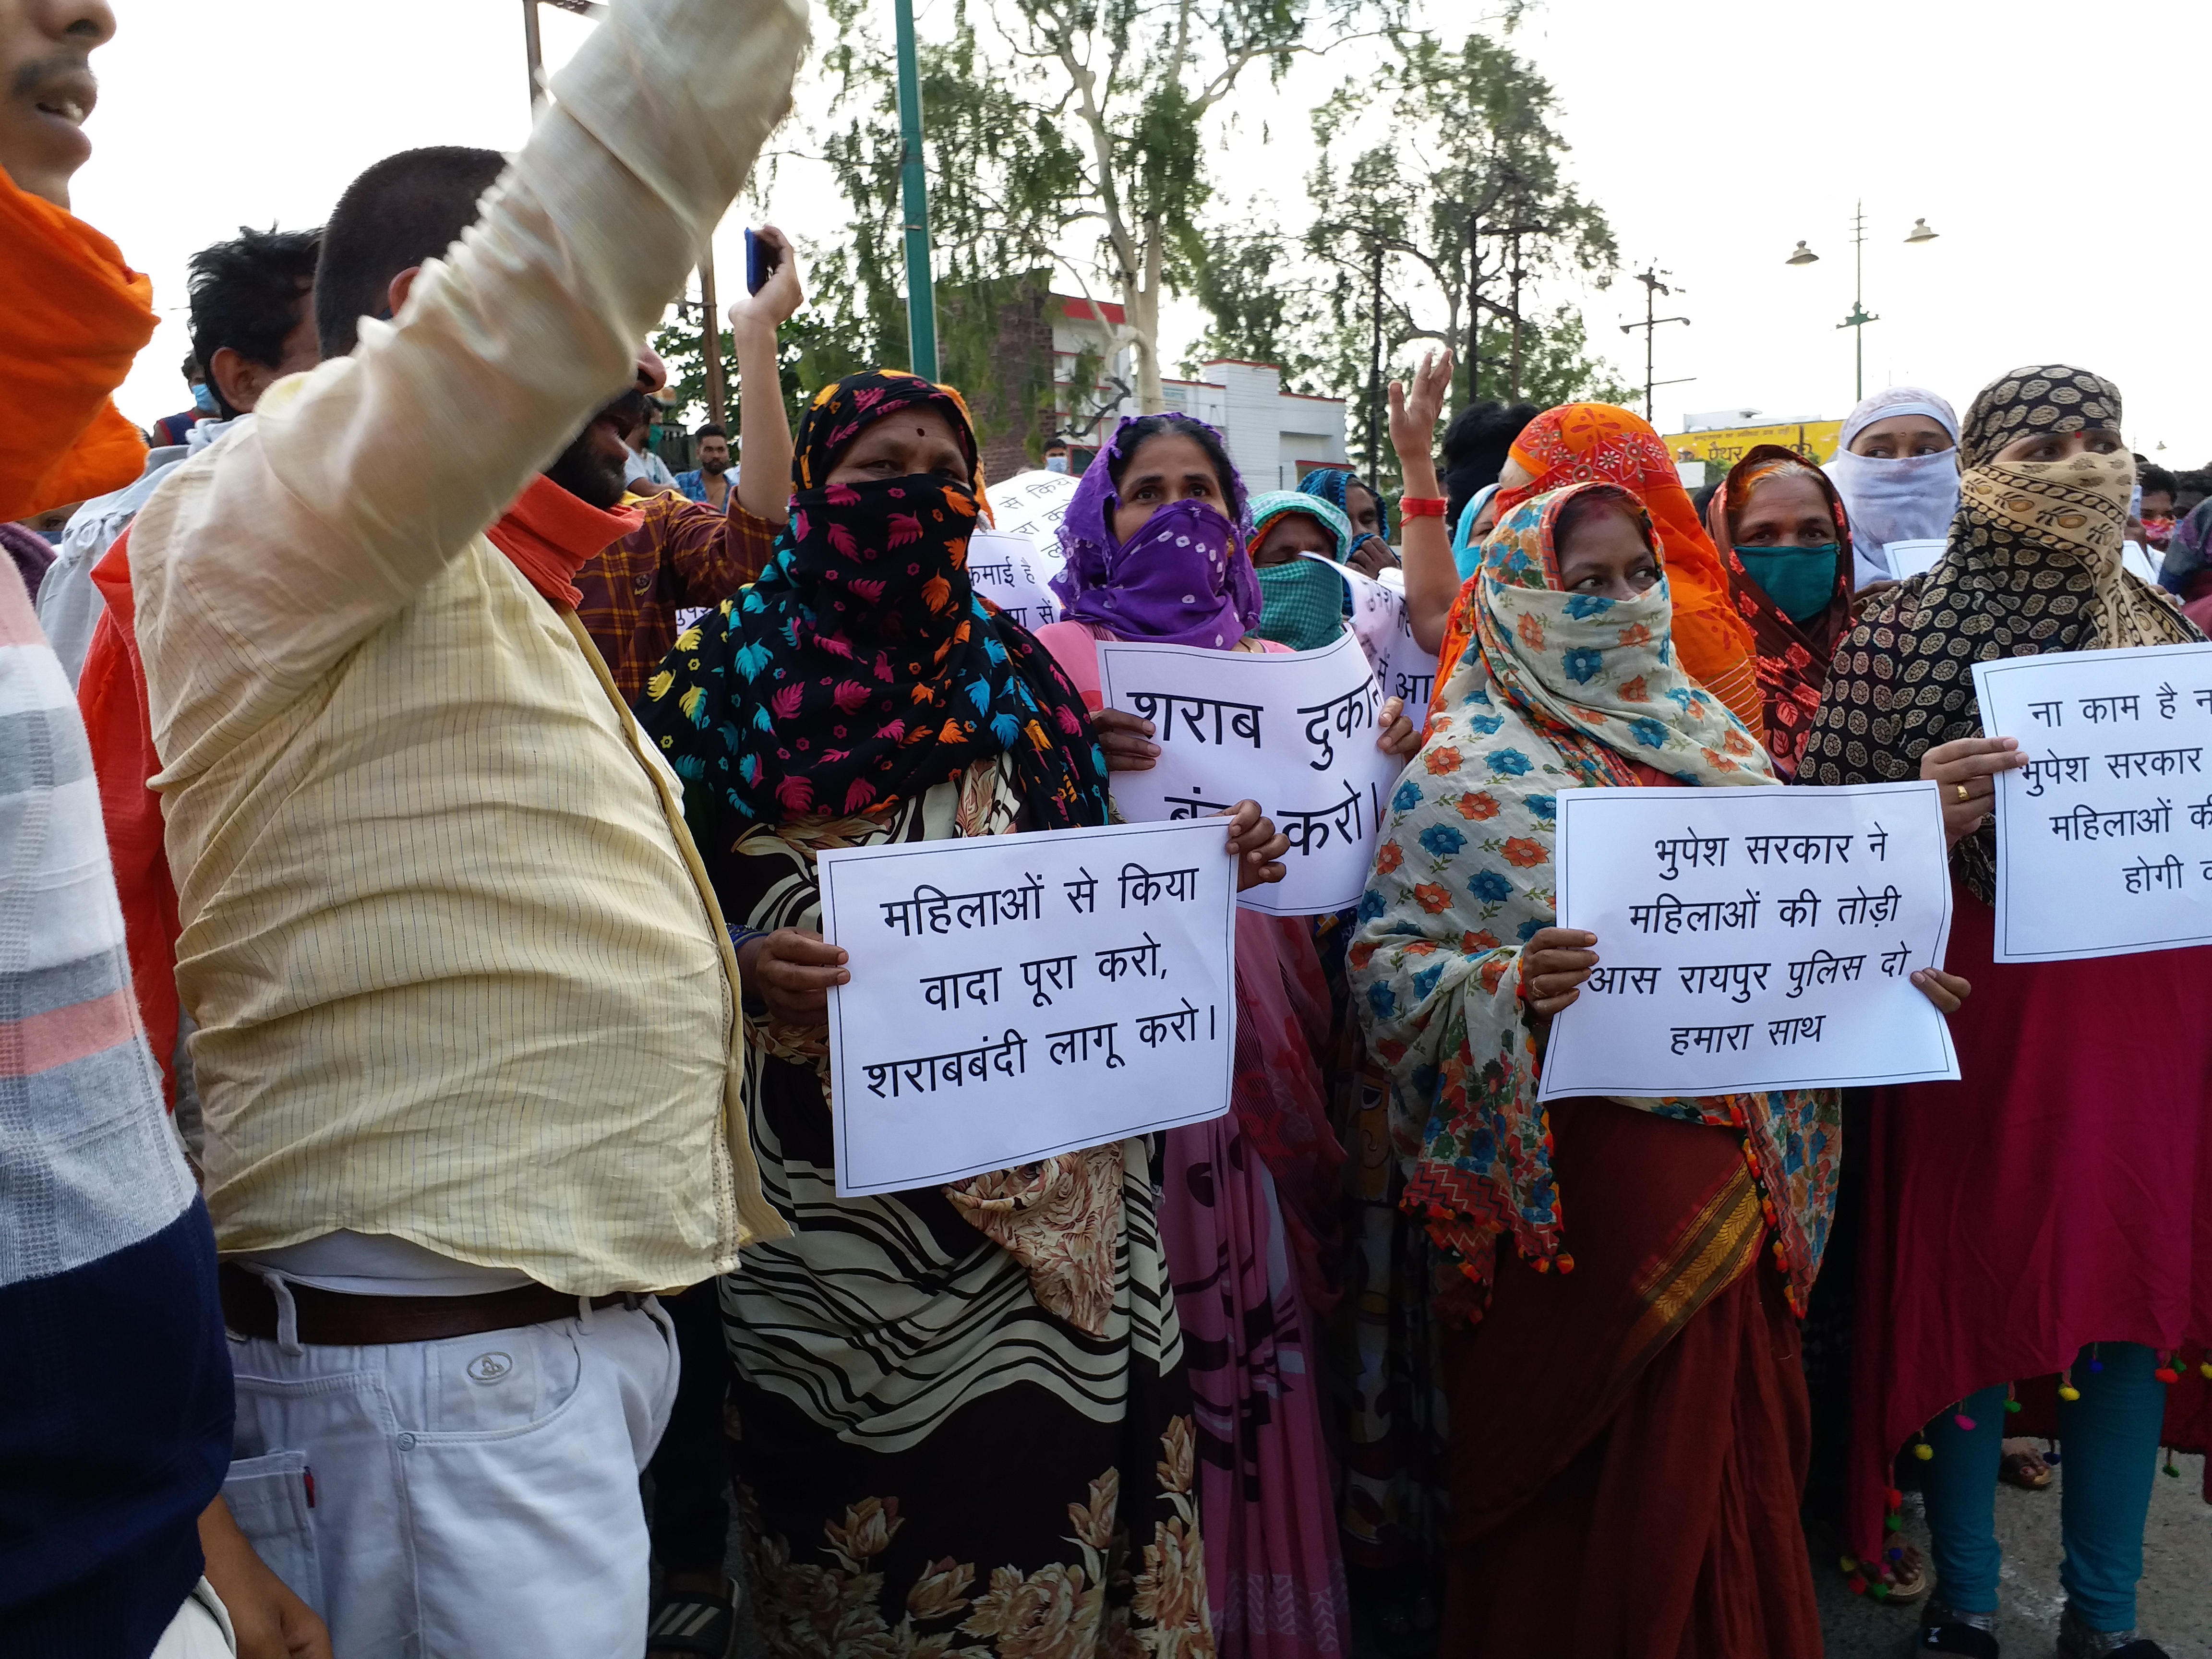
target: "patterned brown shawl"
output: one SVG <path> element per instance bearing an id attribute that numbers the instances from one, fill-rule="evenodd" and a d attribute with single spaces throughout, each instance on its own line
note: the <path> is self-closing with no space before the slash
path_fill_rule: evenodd
<path id="1" fill-rule="evenodd" d="M 1963 422 L 1961 501 L 1943 556 L 1929 572 L 1899 584 L 1840 644 L 1801 765 L 1799 781 L 1824 785 L 1914 778 L 1929 747 L 1983 733 L 1971 674 L 1973 662 L 2050 652 L 2185 642 L 2203 635 L 2119 563 L 2134 470 L 2129 453 L 2081 454 L 2054 462 L 1996 462 L 1997 453 L 2023 434 L 2119 428 L 2119 391 L 2100 376 L 2063 365 L 2019 368 L 1982 391 Z M 1957 870 L 1979 897 L 1993 902 L 1995 836 L 1987 823 L 1956 848 Z"/>

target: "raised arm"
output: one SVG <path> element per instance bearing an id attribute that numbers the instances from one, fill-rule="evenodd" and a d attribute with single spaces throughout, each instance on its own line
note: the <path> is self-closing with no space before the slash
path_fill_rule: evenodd
<path id="1" fill-rule="evenodd" d="M 763 226 L 757 236 L 778 252 L 778 263 L 757 293 L 742 296 L 727 307 L 740 383 L 740 429 L 744 452 L 739 471 L 738 502 L 755 517 L 779 528 L 787 521 L 793 443 L 781 388 L 777 329 L 796 313 L 804 299 L 795 250 L 787 236 L 774 226 Z"/>
<path id="2" fill-rule="evenodd" d="M 1450 383 L 1454 357 L 1449 351 L 1427 354 L 1408 387 L 1395 381 L 1389 390 L 1389 431 L 1407 495 L 1432 498 L 1443 496 L 1433 459 L 1434 434 Z M 1442 517 L 1408 517 L 1403 526 L 1402 559 L 1408 627 L 1420 649 L 1434 655 L 1442 642 L 1449 615 L 1461 586 L 1450 549 L 1449 531 Z"/>
<path id="3" fill-rule="evenodd" d="M 424 264 L 393 323 L 363 322 L 355 353 L 273 389 L 254 416 L 253 442 L 224 447 L 150 539 L 162 544 L 139 580 L 141 629 L 149 672 L 157 724 L 170 708 L 183 717 L 164 753 L 207 724 L 254 720 L 263 697 L 290 696 L 415 597 L 632 376 L 635 354 L 785 111 L 806 28 L 805 0 L 617 0 L 608 18 L 552 84 L 555 100 L 448 258 Z M 204 649 L 159 652 L 159 635 L 186 618 L 203 644 L 212 632 L 228 668 L 215 673 Z M 201 659 L 186 687 L 155 666 L 162 654 Z"/>

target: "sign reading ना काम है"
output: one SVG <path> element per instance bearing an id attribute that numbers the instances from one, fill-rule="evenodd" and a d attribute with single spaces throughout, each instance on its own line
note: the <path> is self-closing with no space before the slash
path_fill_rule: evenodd
<path id="1" fill-rule="evenodd" d="M 1553 1019 L 1539 1096 L 1695 1097 L 1785 1088 L 1836 1087 L 1958 1079 L 1958 1060 L 1944 1017 L 1911 981 L 1911 972 L 1942 964 L 1951 915 L 1948 860 L 1935 785 L 1917 781 L 1828 787 L 1569 788 L 1558 793 L 1558 925 L 1595 933 L 1599 963 L 1576 1001 Z"/>
<path id="2" fill-rule="evenodd" d="M 1406 763 L 1377 747 L 1382 696 L 1358 639 L 1347 631 L 1321 650 L 1289 653 L 1235 652 L 1137 642 L 1098 643 L 1103 703 L 1152 722 L 1159 753 L 1152 769 L 1110 774 L 1114 799 L 1126 819 L 1145 823 L 1205 816 L 1251 798 L 1290 840 L 1285 881 L 1250 890 L 1241 902 L 1267 914 L 1296 917 L 1330 912 L 1355 904 L 1364 890 L 1383 801 Z"/>
<path id="3" fill-rule="evenodd" d="M 928 1187 L 1218 1116 L 1229 1109 L 1235 1046 L 1235 863 L 1225 854 L 1227 824 L 1213 820 L 1065 830 L 825 851 L 817 859 L 824 937 L 848 951 L 850 982 L 829 994 L 831 1097 L 838 1194 L 851 1197 Z"/>
<path id="4" fill-rule="evenodd" d="M 1996 961 L 2033 962 L 2124 954 L 2212 944 L 2212 643 L 2050 653 L 1975 664 L 1974 682 L 1985 733 L 2018 738 L 2026 765 L 1997 775 Z"/>

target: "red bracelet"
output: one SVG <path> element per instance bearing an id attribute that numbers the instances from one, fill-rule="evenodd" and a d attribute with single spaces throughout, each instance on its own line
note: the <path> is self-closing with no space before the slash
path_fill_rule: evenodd
<path id="1" fill-rule="evenodd" d="M 1407 520 L 1424 517 L 1443 518 L 1447 512 L 1448 501 L 1443 498 L 1428 498 L 1401 495 L 1399 504 L 1401 518 Z"/>

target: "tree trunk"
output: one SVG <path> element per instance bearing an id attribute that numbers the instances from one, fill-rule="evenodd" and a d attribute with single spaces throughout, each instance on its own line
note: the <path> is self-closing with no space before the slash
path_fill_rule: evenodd
<path id="1" fill-rule="evenodd" d="M 1140 277 L 1126 273 L 1122 286 L 1126 317 L 1134 349 L 1139 410 L 1141 414 L 1164 413 L 1165 405 L 1158 352 L 1158 317 L 1162 257 L 1160 226 L 1156 219 L 1148 218 L 1144 224 L 1141 255 L 1144 269 Z"/>

